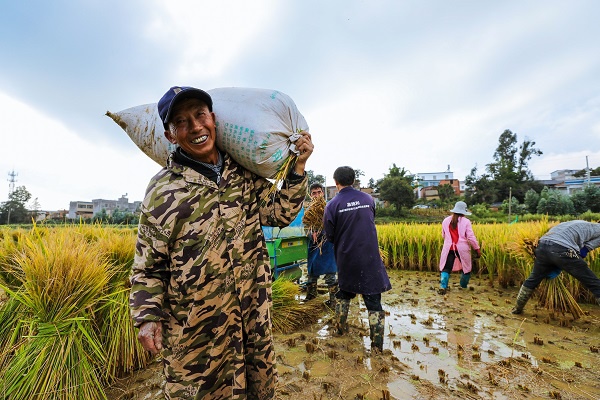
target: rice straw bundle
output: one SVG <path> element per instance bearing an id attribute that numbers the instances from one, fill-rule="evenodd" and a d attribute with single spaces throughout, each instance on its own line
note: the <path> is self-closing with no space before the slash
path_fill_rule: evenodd
<path id="1" fill-rule="evenodd" d="M 571 313 L 574 319 L 579 319 L 584 313 L 577 302 L 566 287 L 564 283 L 562 274 L 553 279 L 545 279 L 540 286 L 540 294 L 539 303 L 549 310 L 550 312 Z"/>
<path id="2" fill-rule="evenodd" d="M 107 293 L 105 302 L 99 304 L 96 319 L 101 340 L 107 355 L 104 380 L 110 382 L 135 370 L 145 368 L 152 359 L 150 353 L 145 351 L 137 340 L 137 330 L 133 325 L 130 315 L 129 302 L 130 287 L 129 278 L 135 254 L 136 237 L 132 229 L 118 229 L 98 228 L 99 241 L 95 245 L 101 254 L 105 256 L 109 262 L 109 271 L 113 274 L 107 286 Z"/>
<path id="3" fill-rule="evenodd" d="M 321 315 L 323 310 L 322 305 L 318 302 L 299 303 L 297 297 L 300 292 L 300 288 L 294 283 L 284 278 L 280 277 L 273 282 L 272 287 L 273 310 L 272 317 L 272 324 L 274 332 L 285 333 L 290 333 L 296 330 L 316 322 Z"/>
<path id="4" fill-rule="evenodd" d="M 324 235 L 320 235 L 323 229 L 323 220 L 326 202 L 323 196 L 318 196 L 311 199 L 305 211 L 302 221 L 309 235 L 315 234 L 318 239 L 316 246 L 320 251 L 326 239 Z"/>
<path id="5" fill-rule="evenodd" d="M 323 229 L 323 220 L 326 202 L 323 196 L 317 196 L 319 197 L 312 198 L 307 207 L 304 214 L 302 221 L 304 225 L 311 233 L 315 233 L 319 234 Z"/>
<path id="6" fill-rule="evenodd" d="M 20 313 L 16 330 L 22 334 L 20 341 L 9 341 L 14 347 L 13 357 L 5 360 L 0 376 L 6 398 L 16 399 L 63 400 L 75 399 L 98 400 L 105 398 L 98 369 L 106 363 L 106 355 L 97 336 L 93 321 L 92 309 L 104 298 L 104 289 L 110 278 L 107 263 L 99 252 L 78 235 L 69 235 L 66 230 L 57 230 L 51 235 L 34 235 L 26 242 L 26 250 L 15 258 L 23 271 L 23 281 L 18 289 L 3 288 L 15 302 L 10 306 Z M 24 330 L 28 331 L 27 336 L 23 335 Z"/>
<path id="7" fill-rule="evenodd" d="M 9 234 L 7 229 L 5 234 L 0 235 L 0 283 L 12 289 L 17 289 L 21 286 L 21 282 L 23 279 L 23 272 L 15 259 L 16 255 L 23 251 L 26 235 L 25 231 L 18 229 Z"/>

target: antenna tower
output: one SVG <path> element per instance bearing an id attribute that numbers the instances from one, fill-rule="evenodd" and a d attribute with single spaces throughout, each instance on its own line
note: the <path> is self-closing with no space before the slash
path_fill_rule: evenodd
<path id="1" fill-rule="evenodd" d="M 9 177 L 8 182 L 9 180 L 9 195 L 12 194 L 15 189 L 15 182 L 17 181 L 16 178 L 18 175 L 13 169 L 12 171 L 8 173 Z"/>

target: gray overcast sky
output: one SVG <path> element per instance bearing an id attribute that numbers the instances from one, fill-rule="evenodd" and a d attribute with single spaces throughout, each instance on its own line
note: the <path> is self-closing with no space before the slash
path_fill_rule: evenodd
<path id="1" fill-rule="evenodd" d="M 545 153 L 528 164 L 535 176 L 547 180 L 553 170 L 585 168 L 587 155 L 591 168 L 600 167 L 600 2 L 593 0 L 545 1 L 357 0 L 256 0 L 252 1 L 70 0 L 4 1 L 0 9 L 0 115 L 2 119 L 0 169 L 5 183 L 0 185 L 0 202 L 8 199 L 8 172 L 18 172 L 16 186 L 25 186 L 46 210 L 69 208 L 69 200 L 116 199 L 127 193 L 130 200 L 142 200 L 148 181 L 161 167 L 139 150 L 120 127 L 103 114 L 157 101 L 171 85 L 191 85 L 206 89 L 229 86 L 276 89 L 292 97 L 309 124 L 316 148 L 307 167 L 330 181 L 335 167 L 346 164 L 365 172 L 364 181 L 381 179 L 394 163 L 414 173 L 445 171 L 448 166 L 461 181 L 475 165 L 481 174 L 491 160 L 500 135 L 507 128 L 516 133 L 520 144 L 526 137 Z"/>

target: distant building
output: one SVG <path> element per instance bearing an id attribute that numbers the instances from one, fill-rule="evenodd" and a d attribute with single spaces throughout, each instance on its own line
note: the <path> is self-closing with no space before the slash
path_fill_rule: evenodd
<path id="1" fill-rule="evenodd" d="M 92 200 L 93 208 L 93 216 L 100 212 L 104 209 L 110 216 L 115 210 L 120 209 L 118 210 L 134 213 L 138 210 L 141 204 L 141 201 L 135 201 L 131 204 L 129 201 L 126 194 L 117 200 L 95 199 Z"/>
<path id="2" fill-rule="evenodd" d="M 416 177 L 419 181 L 419 185 L 415 190 L 415 194 L 418 199 L 433 199 L 438 198 L 438 194 L 437 187 L 444 184 L 451 184 L 458 196 L 460 193 L 460 181 L 453 178 L 453 173 L 450 169 L 450 165 L 448 165 L 448 169 L 443 172 L 433 172 L 417 173 Z"/>
<path id="3" fill-rule="evenodd" d="M 91 218 L 93 215 L 93 206 L 92 202 L 78 201 L 70 201 L 69 211 L 66 218 L 72 219 L 87 218 Z"/>
<path id="4" fill-rule="evenodd" d="M 377 206 L 381 206 L 385 203 L 379 198 L 379 193 L 377 193 L 371 188 L 368 187 L 364 188 L 359 188 L 359 190 L 366 193 L 371 195 L 375 201 L 375 205 Z M 328 186 L 326 187 L 325 188 L 326 196 L 326 200 L 329 200 L 333 198 L 338 192 L 337 187 L 335 186 Z"/>
<path id="5" fill-rule="evenodd" d="M 70 202 L 69 212 L 67 218 L 72 219 L 87 218 L 91 218 L 103 210 L 105 210 L 108 215 L 111 215 L 117 209 L 125 212 L 136 213 L 139 209 L 142 202 L 140 201 L 135 201 L 131 203 L 129 201 L 126 194 L 117 200 L 98 199 L 94 199 L 90 202 L 80 201 L 74 201 Z"/>
<path id="6" fill-rule="evenodd" d="M 40 210 L 42 211 L 37 211 L 36 214 L 35 218 L 36 222 L 40 222 L 48 220 L 64 220 L 67 216 L 69 211 L 65 210 L 60 210 L 52 211 Z"/>
<path id="7" fill-rule="evenodd" d="M 557 185 L 556 189 L 566 192 L 566 194 L 570 195 L 583 190 L 585 186 L 589 184 L 600 188 L 600 176 L 593 176 L 589 178 L 580 178 L 566 179 L 561 185 Z"/>
<path id="8" fill-rule="evenodd" d="M 552 172 L 551 175 L 551 180 L 558 181 L 563 181 L 568 179 L 572 179 L 576 178 L 572 175 L 580 171 L 579 170 L 565 169 L 561 170 L 557 170 Z"/>
<path id="9" fill-rule="evenodd" d="M 376 193 L 373 188 L 365 187 L 367 188 L 360 188 L 360 191 L 364 192 L 370 195 L 374 199 L 376 207 L 385 205 L 384 204 L 384 203 L 380 198 L 380 197 L 379 193 Z"/>
<path id="10" fill-rule="evenodd" d="M 460 181 L 457 179 L 444 179 L 446 180 L 441 180 L 438 186 L 449 185 L 452 187 L 456 196 L 460 196 L 461 192 L 461 188 Z"/>
<path id="11" fill-rule="evenodd" d="M 539 180 L 537 181 L 551 189 L 557 190 L 563 194 L 570 195 L 579 191 L 583 190 L 586 185 L 589 184 L 600 187 L 600 177 L 596 176 L 584 177 L 576 177 L 573 175 L 581 170 L 564 169 L 551 172 L 551 180 Z"/>

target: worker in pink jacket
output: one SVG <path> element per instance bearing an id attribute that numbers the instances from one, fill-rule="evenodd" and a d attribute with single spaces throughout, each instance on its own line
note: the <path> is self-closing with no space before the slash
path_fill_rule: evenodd
<path id="1" fill-rule="evenodd" d="M 465 289 L 469 283 L 472 266 L 471 255 L 471 247 L 477 252 L 477 257 L 481 257 L 481 252 L 479 244 L 472 229 L 471 221 L 464 215 L 472 215 L 467 210 L 467 203 L 460 201 L 455 204 L 454 208 L 450 210 L 453 214 L 445 218 L 442 223 L 442 234 L 444 241 L 439 266 L 441 274 L 439 294 L 445 294 L 448 287 L 450 273 L 454 271 L 461 271 L 460 286 Z"/>

